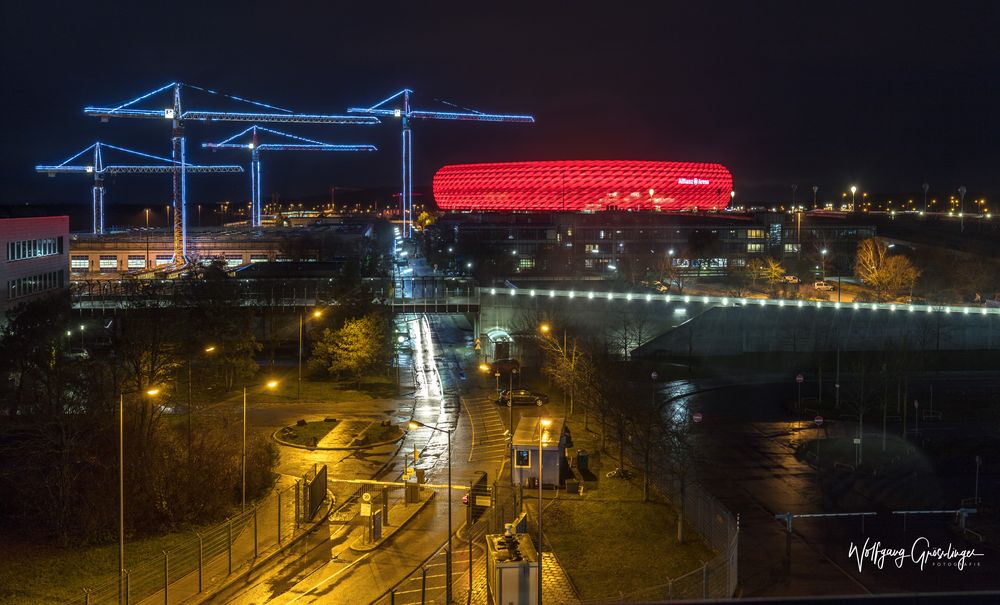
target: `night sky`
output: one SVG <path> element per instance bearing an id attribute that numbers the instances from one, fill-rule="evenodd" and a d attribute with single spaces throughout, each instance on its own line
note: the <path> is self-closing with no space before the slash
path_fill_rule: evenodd
<path id="1" fill-rule="evenodd" d="M 176 79 L 306 112 L 340 113 L 352 105 L 369 105 L 406 85 L 416 91 L 416 107 L 447 110 L 435 98 L 486 111 L 534 114 L 536 125 L 415 122 L 415 184 L 429 184 L 435 170 L 446 163 L 543 159 L 652 159 L 721 162 L 731 169 L 741 201 L 787 201 L 793 183 L 803 201 L 818 184 L 821 199 L 836 197 L 852 183 L 877 194 L 918 196 L 925 180 L 937 196 L 966 184 L 971 198 L 999 192 L 1000 12 L 992 2 L 494 2 L 495 11 L 475 8 L 479 3 L 410 3 L 244 2 L 232 4 L 205 0 L 195 3 L 13 3 L 6 5 L 2 28 L 4 137 L 0 137 L 4 176 L 0 181 L 0 204 L 35 202 L 89 202 L 88 179 L 67 175 L 52 179 L 32 172 L 36 163 L 57 163 L 97 139 L 168 156 L 170 130 L 166 121 L 116 120 L 106 125 L 82 115 L 83 105 L 112 105 Z M 380 146 L 378 154 L 274 154 L 264 157 L 265 198 L 278 191 L 283 199 L 325 194 L 331 185 L 346 188 L 392 186 L 398 182 L 399 123 L 390 119 L 378 127 L 279 125 L 280 129 L 328 142 L 370 142 Z M 121 177 L 109 182 L 108 202 L 163 203 L 170 199 L 168 177 Z M 189 199 L 207 202 L 250 197 L 246 175 L 190 177 Z M 245 124 L 193 125 L 188 130 L 193 162 L 247 163 L 245 153 L 202 151 L 199 143 L 226 138 Z M 187 108 L 252 110 L 190 93 Z M 165 95 L 145 108 L 166 107 Z"/>

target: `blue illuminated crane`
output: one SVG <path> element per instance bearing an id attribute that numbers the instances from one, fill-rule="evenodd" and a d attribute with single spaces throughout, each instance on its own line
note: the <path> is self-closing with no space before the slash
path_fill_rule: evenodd
<path id="1" fill-rule="evenodd" d="M 186 138 L 185 129 L 187 121 L 271 122 L 329 124 L 379 124 L 378 118 L 370 117 L 312 114 L 302 114 L 263 103 L 179 82 L 172 82 L 124 103 L 113 107 L 84 107 L 85 115 L 100 117 L 104 122 L 114 117 L 170 120 L 172 124 L 172 143 L 173 175 L 174 237 L 173 266 L 187 265 L 186 168 Z M 203 110 L 183 110 L 181 100 L 181 87 L 221 96 L 270 110 L 264 113 L 211 111 Z M 132 106 L 168 89 L 172 91 L 172 105 L 163 109 L 137 109 Z"/>
<path id="2" fill-rule="evenodd" d="M 370 107 L 364 108 L 349 108 L 347 113 L 356 113 L 368 115 L 400 118 L 402 130 L 402 184 L 401 205 L 403 228 L 403 237 L 410 238 L 412 228 L 412 146 L 410 121 L 415 119 L 496 122 L 535 122 L 534 117 L 529 115 L 499 114 L 489 114 L 463 108 L 453 104 L 441 101 L 463 111 L 445 112 L 413 109 L 410 104 L 411 89 L 403 89 Z"/>
<path id="3" fill-rule="evenodd" d="M 329 144 L 270 129 L 259 125 L 254 125 L 218 143 L 203 143 L 201 147 L 211 149 L 237 149 L 250 150 L 251 154 L 250 172 L 251 176 L 251 227 L 261 226 L 262 209 L 261 198 L 261 173 L 260 152 L 265 151 L 316 151 L 339 152 L 363 152 L 378 151 L 375 146 L 367 144 Z M 293 143 L 259 143 L 258 132 L 276 135 L 296 142 Z M 233 141 L 247 134 L 251 135 L 248 143 L 234 143 Z"/>
<path id="4" fill-rule="evenodd" d="M 178 164 L 173 160 L 104 143 L 98 141 L 57 165 L 36 165 L 35 170 L 53 177 L 58 173 L 94 175 L 94 182 L 92 194 L 93 216 L 93 234 L 99 235 L 104 233 L 104 179 L 106 175 L 129 174 L 173 174 Z M 155 160 L 162 163 L 157 165 L 151 164 L 129 165 L 113 163 L 105 164 L 103 149 L 113 150 L 143 158 Z M 182 167 L 185 171 L 196 173 L 242 173 L 244 168 L 234 165 L 197 165 L 187 164 Z M 93 149 L 93 162 L 89 164 L 70 164 L 70 163 Z"/>

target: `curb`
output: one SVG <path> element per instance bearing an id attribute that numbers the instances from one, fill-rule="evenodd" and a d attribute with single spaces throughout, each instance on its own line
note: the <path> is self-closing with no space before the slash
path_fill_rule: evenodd
<path id="1" fill-rule="evenodd" d="M 398 531 L 402 529 L 414 518 L 419 514 L 434 497 L 437 493 L 432 491 L 430 496 L 425 500 L 423 500 L 419 506 L 400 524 L 392 526 L 394 531 L 384 536 L 379 542 L 368 545 L 357 545 L 359 539 L 354 540 L 348 547 L 351 551 L 360 553 L 374 551 L 394 536 Z"/>
<path id="2" fill-rule="evenodd" d="M 283 427 L 275 430 L 271 435 L 271 438 L 280 445 L 309 451 L 355 451 L 369 449 L 395 443 L 405 437 L 406 433 L 405 431 L 396 439 L 359 446 L 327 447 L 309 446 L 292 443 L 279 438 L 278 433 L 288 427 Z"/>

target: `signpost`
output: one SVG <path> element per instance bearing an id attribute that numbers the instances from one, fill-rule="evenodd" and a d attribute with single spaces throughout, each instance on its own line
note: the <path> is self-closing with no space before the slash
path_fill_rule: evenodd
<path id="1" fill-rule="evenodd" d="M 803 374 L 799 373 L 796 377 L 795 380 L 797 384 L 797 410 L 800 410 L 802 405 L 801 388 L 804 378 Z"/>
<path id="2" fill-rule="evenodd" d="M 814 423 L 817 429 L 816 444 L 816 462 L 818 468 L 820 464 L 820 440 L 819 429 L 823 424 L 824 420 L 821 415 L 816 415 L 814 418 Z"/>

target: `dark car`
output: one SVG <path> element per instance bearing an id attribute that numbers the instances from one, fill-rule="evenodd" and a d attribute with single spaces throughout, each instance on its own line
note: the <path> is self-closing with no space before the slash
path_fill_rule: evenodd
<path id="1" fill-rule="evenodd" d="M 535 405 L 540 406 L 548 402 L 548 396 L 541 393 L 537 393 L 522 389 L 516 389 L 511 392 L 507 390 L 502 391 L 497 401 L 498 405 L 511 405 L 511 401 L 514 406 L 521 405 Z"/>
<path id="2" fill-rule="evenodd" d="M 520 371 L 520 365 L 518 359 L 508 358 L 502 358 L 500 359 L 496 359 L 492 362 L 491 367 L 493 372 L 509 373 L 513 371 Z"/>

